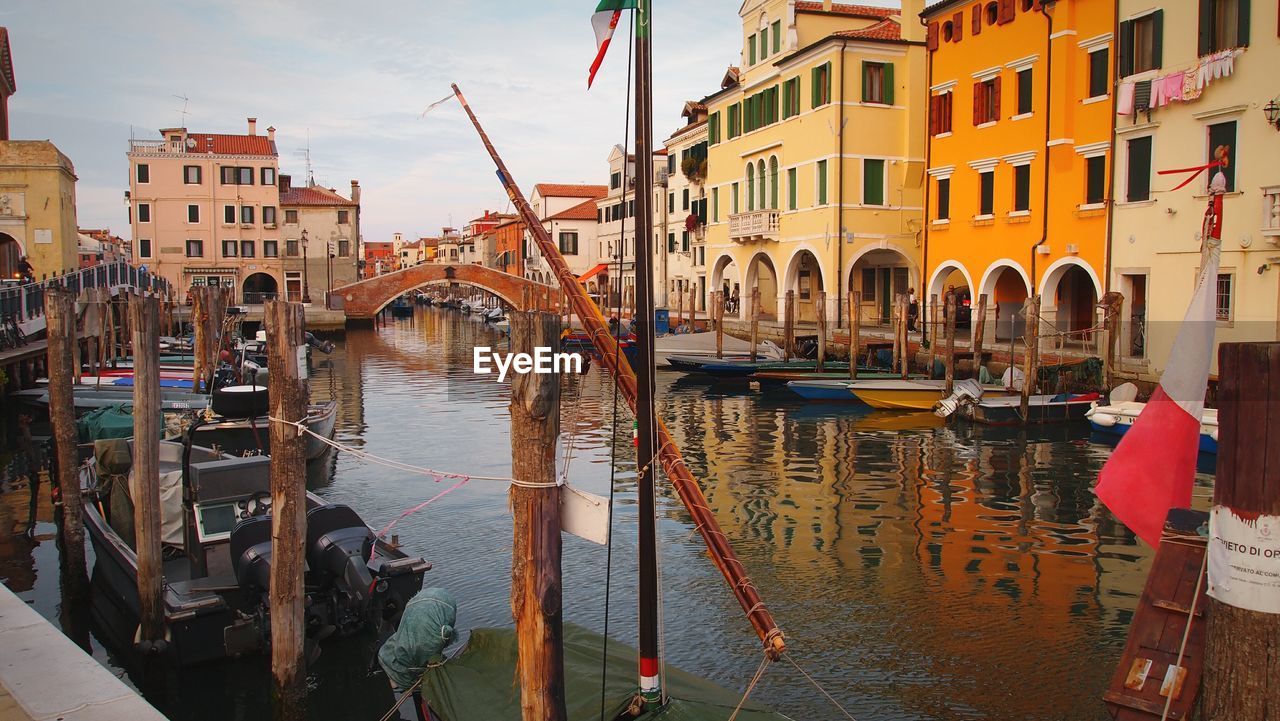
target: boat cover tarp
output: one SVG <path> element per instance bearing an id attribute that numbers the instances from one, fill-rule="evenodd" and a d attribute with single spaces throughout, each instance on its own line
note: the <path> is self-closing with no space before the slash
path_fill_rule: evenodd
<path id="1" fill-rule="evenodd" d="M 408 689 L 430 663 L 443 661 L 443 650 L 455 640 L 456 602 L 449 592 L 442 588 L 433 587 L 420 590 L 406 605 L 397 629 L 384 643 L 378 653 L 378 662 L 397 689 Z"/>
<path id="2" fill-rule="evenodd" d="M 133 417 L 131 404 L 115 404 L 91 411 L 80 418 L 77 422 L 77 426 L 80 443 L 90 443 L 99 440 L 133 437 Z"/>
<path id="3" fill-rule="evenodd" d="M 516 641 L 514 629 L 473 629 L 464 650 L 446 662 L 426 669 L 423 678 L 423 695 L 443 721 L 465 721 L 482 718 L 491 721 L 521 721 L 520 689 L 515 677 Z M 571 624 L 564 624 L 564 652 L 567 717 L 570 721 L 600 721 L 602 636 Z M 645 721 L 726 721 L 739 701 L 741 691 L 732 691 L 670 666 L 666 670 L 667 692 L 672 698 L 664 708 L 638 717 Z M 610 720 L 624 710 L 637 689 L 637 651 L 611 638 L 608 643 L 605 684 L 606 708 Z M 737 717 L 741 721 L 784 721 L 788 718 L 748 702 Z M 743 686 L 749 681 L 749 673 L 742 678 Z"/>

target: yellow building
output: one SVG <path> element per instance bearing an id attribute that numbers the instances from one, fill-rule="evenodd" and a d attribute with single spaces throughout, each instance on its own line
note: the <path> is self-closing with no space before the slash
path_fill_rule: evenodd
<path id="1" fill-rule="evenodd" d="M 889 8 L 791 0 L 747 0 L 740 9 L 743 32 L 742 66 L 728 69 L 720 91 L 702 100 L 708 109 L 708 175 L 705 185 L 710 201 L 705 241 L 709 291 L 739 288 L 741 317 L 748 318 L 750 290 L 759 287 L 763 318 L 779 320 L 787 290 L 795 292 L 799 320 L 813 320 L 819 291 L 827 292 L 827 316 L 834 321 L 847 317 L 845 296 L 850 289 L 862 290 L 866 323 L 886 316 L 890 294 L 919 284 L 925 134 L 923 29 L 916 16 L 921 0 L 907 0 L 908 13 Z"/>
<path id="2" fill-rule="evenodd" d="M 37 278 L 79 268 L 79 235 L 77 222 L 75 189 L 76 177 L 72 161 L 50 142 L 41 140 L 19 141 L 0 141 L 0 275 L 7 280 L 15 278 L 20 257 L 27 256 Z"/>
<path id="3" fill-rule="evenodd" d="M 1119 0 L 1121 93 L 1148 98 L 1117 117 L 1115 191 L 1110 287 L 1124 295 L 1120 327 L 1122 368 L 1150 381 L 1162 373 L 1194 287 L 1199 264 L 1198 237 L 1206 203 L 1207 173 L 1180 190 L 1171 191 L 1185 177 L 1156 175 L 1156 171 L 1202 165 L 1210 160 L 1215 145 L 1231 146 L 1225 198 L 1221 264 L 1216 283 L 1217 341 L 1275 341 L 1280 331 L 1280 126 L 1265 113 L 1268 102 L 1279 103 L 1280 87 L 1273 76 L 1280 64 L 1276 3 L 1244 0 L 1206 0 L 1202 2 L 1165 2 L 1159 10 L 1140 0 Z M 1148 88 L 1167 83 L 1182 90 L 1171 99 L 1161 96 L 1152 101 Z"/>
<path id="4" fill-rule="evenodd" d="M 1030 294 L 1041 295 L 1041 316 L 1060 332 L 1075 332 L 1059 339 L 1071 347 L 1092 341 L 1097 301 L 1105 291 L 1111 136 L 1114 123 L 1112 88 L 1113 2 L 1077 0 L 943 0 L 924 11 L 929 62 L 928 185 L 924 259 L 926 300 L 954 287 L 963 303 L 987 296 L 986 348 L 1023 332 L 1016 314 Z M 956 315 L 962 328 L 971 325 L 968 311 Z"/>

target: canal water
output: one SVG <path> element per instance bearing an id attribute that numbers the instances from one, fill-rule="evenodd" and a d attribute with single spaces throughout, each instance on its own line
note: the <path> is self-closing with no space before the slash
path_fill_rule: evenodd
<path id="1" fill-rule="evenodd" d="M 1105 719 L 1101 696 L 1117 661 L 1152 556 L 1095 499 L 1091 489 L 1109 448 L 1091 441 L 1087 427 L 1007 429 L 944 425 L 927 414 L 876 413 L 847 406 L 810 404 L 736 385 L 708 385 L 661 373 L 658 402 L 716 516 L 785 634 L 794 659 L 858 721 L 973 719 Z M 452 311 L 419 307 L 413 319 L 348 333 L 331 356 L 312 356 L 312 398 L 339 400 L 336 440 L 368 453 L 426 467 L 481 476 L 510 474 L 508 387 L 470 371 L 474 345 L 506 345 L 489 327 Z M 608 634 L 635 644 L 636 495 L 630 416 L 599 367 L 569 381 L 563 391 L 562 439 L 572 439 L 569 484 L 600 495 L 616 491 L 612 563 L 603 547 L 569 536 L 564 545 L 565 619 L 597 631 L 605 630 L 606 574 L 611 570 Z M 144 668 L 116 645 L 85 609 L 61 605 L 53 527 L 45 506 L 33 541 L 10 532 L 25 527 L 27 493 L 19 489 L 0 495 L 0 578 L 176 721 L 247 721 L 270 718 L 267 661 L 258 658 L 174 672 Z M 740 691 L 759 665 L 759 644 L 669 486 L 658 502 L 666 662 Z M 511 527 L 503 484 L 472 479 L 395 527 L 406 549 L 433 562 L 427 583 L 448 588 L 460 601 L 458 627 L 509 626 Z M 376 528 L 458 482 L 388 470 L 341 452 L 310 468 L 310 489 L 333 502 L 348 503 Z M 394 701 L 384 678 L 366 672 L 376 640 L 361 637 L 328 644 L 310 670 L 309 717 L 318 721 L 378 719 Z M 845 718 L 794 667 L 781 662 L 768 669 L 752 697 L 798 720 Z M 1207 505 L 1211 476 L 1197 481 L 1196 505 Z"/>

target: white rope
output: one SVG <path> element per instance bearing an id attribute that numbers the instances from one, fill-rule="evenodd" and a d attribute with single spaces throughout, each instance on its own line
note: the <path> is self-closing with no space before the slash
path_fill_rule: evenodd
<path id="1" fill-rule="evenodd" d="M 290 421 L 268 416 L 269 421 L 295 427 L 300 435 L 307 434 L 337 450 L 347 453 L 366 461 L 408 473 L 436 479 L 447 478 L 504 482 L 527 488 L 541 488 L 560 486 L 560 481 L 541 483 L 522 481 L 509 477 L 486 476 L 438 470 L 409 464 L 391 459 L 387 459 L 335 441 L 311 431 L 302 421 Z"/>
<path id="2" fill-rule="evenodd" d="M 811 676 L 802 668 L 798 664 L 788 652 L 782 655 L 808 680 L 847 718 L 851 721 L 856 721 L 853 716 L 830 695 L 821 685 L 818 681 Z"/>
<path id="3" fill-rule="evenodd" d="M 394 717 L 399 715 L 398 711 L 403 704 L 422 683 L 422 679 L 420 676 L 419 679 L 401 694 L 399 698 L 391 708 L 381 717 L 380 721 L 388 721 Z"/>
<path id="4" fill-rule="evenodd" d="M 747 686 L 743 695 L 727 721 L 735 721 L 739 713 L 747 701 L 750 695 L 762 677 L 770 662 L 770 660 L 766 654 L 762 659 L 760 665 Z"/>

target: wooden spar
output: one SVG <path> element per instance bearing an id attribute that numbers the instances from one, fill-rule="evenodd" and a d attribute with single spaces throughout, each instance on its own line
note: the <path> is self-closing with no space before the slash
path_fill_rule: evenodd
<path id="1" fill-rule="evenodd" d="M 563 721 L 567 716 L 563 653 L 560 490 L 556 484 L 555 456 L 559 431 L 560 375 L 524 373 L 513 376 L 510 399 L 512 471 L 514 479 L 539 486 L 510 485 L 509 499 L 513 520 L 511 607 L 518 638 L 517 669 L 523 721 Z M 552 353 L 559 352 L 559 327 L 556 316 L 533 312 L 513 312 L 510 317 L 511 351 L 533 355 L 536 348 L 550 348 Z"/>
<path id="2" fill-rule="evenodd" d="M 825 291 L 818 291 L 816 298 L 816 303 L 815 307 L 817 331 L 817 358 L 815 368 L 817 372 L 823 372 L 826 352 L 826 295 Z"/>
<path id="3" fill-rule="evenodd" d="M 152 648 L 164 639 L 163 566 L 161 535 L 161 506 L 159 454 L 161 407 L 159 355 L 159 316 L 158 299 L 148 294 L 127 294 L 134 355 L 133 405 L 134 439 L 130 494 L 133 500 L 138 570 L 136 578 L 140 611 L 140 642 Z"/>
<path id="4" fill-rule="evenodd" d="M 972 355 L 972 378 L 979 378 L 981 373 L 983 353 L 983 347 L 985 332 L 987 301 L 987 294 L 979 294 L 977 301 L 976 318 L 972 318 L 972 339 L 971 343 Z"/>
<path id="5" fill-rule="evenodd" d="M 955 343 L 957 299 L 954 291 L 947 291 L 945 298 L 947 317 L 945 331 L 945 384 L 944 395 L 949 396 L 954 392 L 955 363 Z"/>
<path id="6" fill-rule="evenodd" d="M 44 297 L 48 346 L 47 355 L 49 414 L 53 432 L 56 479 L 61 498 L 62 564 L 68 584 L 65 594 L 73 599 L 83 598 L 89 590 L 86 562 L 83 521 L 83 503 L 80 491 L 76 446 L 77 432 L 74 411 L 72 376 L 75 311 L 75 298 L 70 292 L 60 288 L 50 287 Z"/>
<path id="7" fill-rule="evenodd" d="M 701 488 L 686 465 L 678 446 L 661 420 L 657 418 L 658 454 L 665 475 L 690 514 L 696 529 L 709 549 L 711 559 L 723 576 L 771 658 L 778 658 L 787 649 L 783 635 L 710 509 Z M 455 83 L 453 89 L 496 167 L 499 179 L 513 204 L 532 233 L 543 257 L 553 270 L 602 359 L 602 365 L 609 370 L 630 408 L 635 412 L 637 401 L 636 377 L 628 362 L 618 351 L 617 345 L 598 306 L 588 297 L 585 289 L 567 265 L 555 244 L 519 189 L 459 88 Z"/>
<path id="8" fill-rule="evenodd" d="M 751 289 L 750 298 L 751 342 L 750 360 L 754 363 L 757 358 L 757 351 L 759 340 L 759 323 L 760 295 L 758 286 Z"/>
<path id="9" fill-rule="evenodd" d="M 860 341 L 861 291 L 851 291 L 849 297 L 849 318 L 850 322 L 849 337 L 849 360 L 850 378 L 856 381 L 858 372 L 858 353 Z"/>

